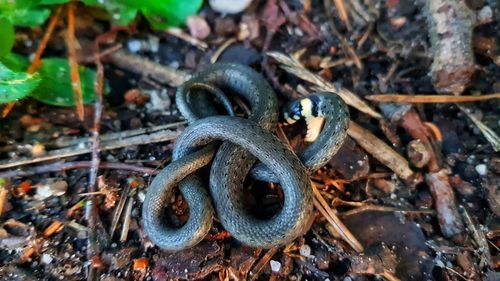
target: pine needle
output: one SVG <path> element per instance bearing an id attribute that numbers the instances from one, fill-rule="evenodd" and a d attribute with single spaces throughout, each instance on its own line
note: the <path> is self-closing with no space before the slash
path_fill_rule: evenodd
<path id="1" fill-rule="evenodd" d="M 500 151 L 500 137 L 492 130 L 482 122 L 475 117 L 470 113 L 469 113 L 467 109 L 457 104 L 456 105 L 457 107 L 469 117 L 472 122 L 476 125 L 483 135 L 492 146 L 495 151 L 496 152 Z"/>
<path id="2" fill-rule="evenodd" d="M 471 96 L 465 96 L 443 95 L 404 95 L 392 94 L 374 95 L 366 96 L 366 99 L 376 102 L 404 103 L 453 103 L 472 102 L 492 100 L 496 99 L 500 99 L 500 93 L 494 93 L 494 94 Z"/>

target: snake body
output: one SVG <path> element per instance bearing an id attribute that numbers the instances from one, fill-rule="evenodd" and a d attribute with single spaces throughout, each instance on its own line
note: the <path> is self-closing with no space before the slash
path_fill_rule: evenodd
<path id="1" fill-rule="evenodd" d="M 290 124 L 303 117 L 308 125 L 308 136 L 313 135 L 311 124 L 318 126 L 317 118 L 324 120 L 324 125 L 316 141 L 297 155 L 290 150 L 271 133 L 277 126 L 278 115 L 276 95 L 263 77 L 250 68 L 236 64 L 214 64 L 196 75 L 178 89 L 176 97 L 177 106 L 190 125 L 175 142 L 172 162 L 157 175 L 149 187 L 143 206 L 143 217 L 144 229 L 154 243 L 164 250 L 175 251 L 190 247 L 201 241 L 211 228 L 213 214 L 212 201 L 221 224 L 238 240 L 249 246 L 268 248 L 288 243 L 303 233 L 312 212 L 312 195 L 308 173 L 324 165 L 339 148 L 346 134 L 348 118 L 346 105 L 334 94 L 322 93 L 293 102 L 285 111 L 285 118 Z M 259 219 L 249 213 L 244 206 L 243 183 L 249 173 L 255 178 L 278 182 L 283 190 L 284 200 L 281 211 L 269 220 Z M 189 219 L 181 228 L 174 228 L 165 221 L 163 214 L 177 184 L 189 207 Z M 231 116 L 214 116 L 220 114 L 213 102 L 213 96 L 220 100 L 228 114 L 234 115 L 228 99 L 228 94 L 237 96 L 247 102 L 251 110 L 248 119 Z M 204 180 L 198 170 L 213 160 L 210 172 L 209 188 L 212 200 L 207 193 Z M 214 141 L 223 141 L 218 149 Z"/>

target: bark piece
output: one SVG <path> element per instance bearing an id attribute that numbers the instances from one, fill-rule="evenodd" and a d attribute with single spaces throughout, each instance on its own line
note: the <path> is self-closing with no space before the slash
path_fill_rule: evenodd
<path id="1" fill-rule="evenodd" d="M 427 17 L 427 22 L 429 30 L 429 35 L 433 56 L 433 62 L 431 68 L 432 81 L 436 90 L 441 93 L 452 93 L 459 96 L 464 90 L 474 72 L 474 58 L 472 48 L 472 32 L 475 21 L 475 14 L 468 7 L 465 0 L 428 0 L 425 7 L 425 13 Z"/>

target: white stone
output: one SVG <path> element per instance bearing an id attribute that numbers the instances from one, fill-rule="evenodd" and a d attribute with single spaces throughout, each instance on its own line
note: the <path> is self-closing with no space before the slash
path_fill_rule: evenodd
<path id="1" fill-rule="evenodd" d="M 479 175 L 483 176 L 487 175 L 488 171 L 486 164 L 477 164 L 479 165 L 475 166 L 475 169 Z"/>
<path id="2" fill-rule="evenodd" d="M 278 273 L 280 271 L 281 267 L 281 263 L 277 261 L 273 260 L 270 260 L 270 264 L 271 268 L 272 271 Z"/>
<path id="3" fill-rule="evenodd" d="M 218 12 L 225 14 L 234 14 L 242 12 L 245 9 L 249 6 L 252 1 L 253 0 L 209 0 L 209 3 L 212 9 Z"/>

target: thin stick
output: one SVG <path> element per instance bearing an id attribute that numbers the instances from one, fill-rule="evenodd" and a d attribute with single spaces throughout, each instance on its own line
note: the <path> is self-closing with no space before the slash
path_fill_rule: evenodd
<path id="1" fill-rule="evenodd" d="M 122 229 L 120 237 L 120 242 L 124 243 L 126 242 L 130 226 L 131 220 L 131 214 L 134 201 L 133 197 L 128 196 L 126 207 L 124 212 L 124 216 L 122 225 Z"/>
<path id="2" fill-rule="evenodd" d="M 278 249 L 277 247 L 273 247 L 267 251 L 257 263 L 249 274 L 250 276 L 250 280 L 257 280 L 260 272 L 261 272 L 264 267 L 264 266 L 268 264 L 270 259 L 275 255 Z"/>
<path id="3" fill-rule="evenodd" d="M 58 21 L 62 10 L 62 6 L 59 6 L 51 17 L 49 23 L 45 32 L 35 52 L 34 57 L 28 69 L 27 68 L 27 73 L 30 74 L 34 73 L 40 64 L 41 57 L 52 34 Z M 3 109 L 2 114 L 2 118 L 6 117 L 15 105 L 15 101 L 11 103 L 7 104 L 7 106 Z"/>
<path id="4" fill-rule="evenodd" d="M 44 34 L 35 52 L 34 57 L 27 71 L 28 74 L 31 74 L 35 72 L 39 66 L 41 61 L 41 57 L 46 47 L 48 42 L 51 37 L 60 16 L 62 9 L 63 6 L 59 6 L 51 17 L 45 33 Z"/>
<path id="5" fill-rule="evenodd" d="M 343 0 L 333 0 L 339 14 L 339 16 L 346 26 L 349 31 L 351 28 L 347 11 L 344 3 Z"/>
<path id="6" fill-rule="evenodd" d="M 28 169 L 7 170 L 7 171 L 0 172 L 0 178 L 5 178 L 22 177 L 31 176 L 37 174 L 62 171 L 76 169 L 86 169 L 91 167 L 92 163 L 91 161 L 79 161 L 75 162 L 69 162 L 61 163 L 61 162 L 38 166 Z M 99 168 L 104 169 L 109 169 L 129 171 L 138 173 L 145 174 L 153 175 L 158 173 L 158 170 L 151 168 L 136 166 L 128 164 L 122 163 L 108 163 L 102 162 L 99 164 Z"/>
<path id="7" fill-rule="evenodd" d="M 366 99 L 376 102 L 406 103 L 453 103 L 474 102 L 492 100 L 496 99 L 500 99 L 500 93 L 494 93 L 494 94 L 471 96 L 464 96 L 442 95 L 402 95 L 394 94 L 372 95 L 366 96 Z"/>
<path id="8" fill-rule="evenodd" d="M 18 161 L 6 160 L 0 161 L 0 169 L 3 169 L 30 164 L 46 161 L 59 159 L 79 155 L 86 154 L 91 152 L 91 148 L 89 143 L 82 141 L 79 145 L 66 148 L 49 151 L 44 155 L 32 158 L 23 158 L 16 160 Z M 180 132 L 169 130 L 161 130 L 156 132 L 148 134 L 144 134 L 121 139 L 106 141 L 101 141 L 99 151 L 103 151 L 125 147 L 153 143 L 175 140 Z"/>
<path id="9" fill-rule="evenodd" d="M 111 223 L 111 226 L 109 231 L 111 239 L 113 236 L 124 208 L 126 202 L 130 191 L 130 185 L 128 184 L 122 192 L 122 195 L 115 209 Z"/>
<path id="10" fill-rule="evenodd" d="M 212 64 L 216 62 L 221 54 L 231 45 L 237 41 L 236 38 L 231 38 L 227 40 L 214 52 L 214 53 L 210 59 L 210 61 Z"/>
<path id="11" fill-rule="evenodd" d="M 82 122 L 84 119 L 84 114 L 83 95 L 78 67 L 76 48 L 75 25 L 74 15 L 75 3 L 76 2 L 72 1 L 67 4 L 67 30 L 66 43 L 68 50 L 68 59 L 70 71 L 71 84 L 78 117 Z"/>
<path id="12" fill-rule="evenodd" d="M 165 30 L 168 34 L 169 34 L 183 40 L 192 45 L 198 48 L 203 51 L 205 51 L 208 47 L 207 43 L 204 42 L 196 38 L 191 36 L 183 31 L 182 29 L 178 28 L 169 28 Z"/>
<path id="13" fill-rule="evenodd" d="M 191 77 L 186 71 L 184 71 L 171 68 L 143 58 L 139 56 L 130 54 L 122 50 L 119 50 L 108 57 L 112 63 L 119 67 L 155 80 L 161 83 L 165 83 L 173 87 L 178 87 Z"/>

